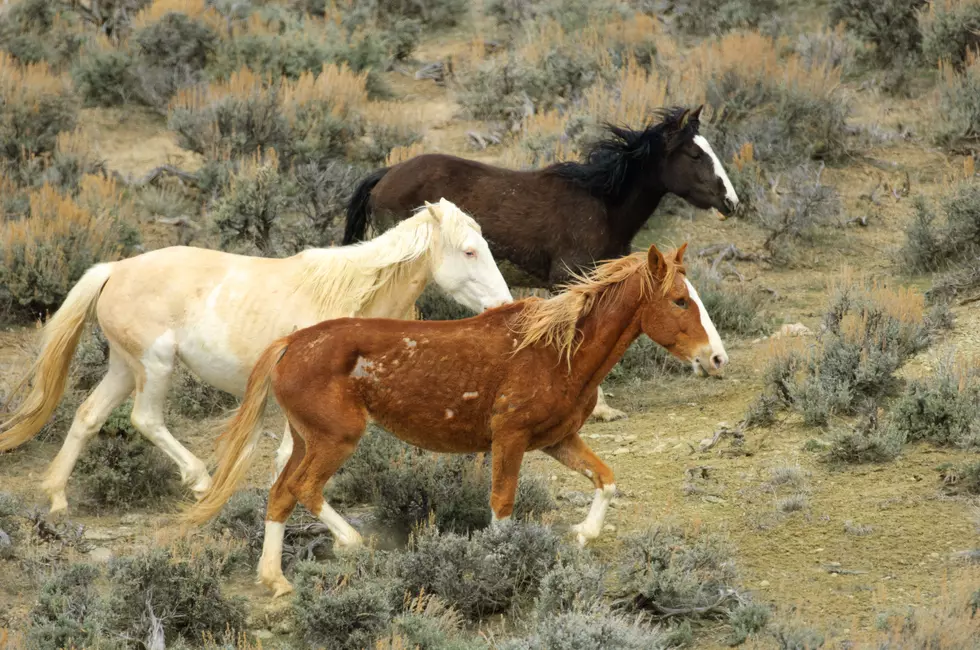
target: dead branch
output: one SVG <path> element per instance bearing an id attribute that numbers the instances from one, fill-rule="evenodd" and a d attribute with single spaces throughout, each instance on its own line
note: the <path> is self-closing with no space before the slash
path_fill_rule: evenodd
<path id="1" fill-rule="evenodd" d="M 699 451 L 703 453 L 711 449 L 726 435 L 738 439 L 744 438 L 744 433 L 740 425 L 733 427 L 723 423 L 714 433 L 710 441 L 700 443 L 699 447 Z"/>
<path id="2" fill-rule="evenodd" d="M 156 181 L 162 176 L 166 175 L 173 176 L 185 183 L 195 186 L 199 186 L 199 179 L 196 174 L 182 170 L 171 165 L 162 165 L 153 169 L 140 179 L 132 183 L 135 187 L 142 187 Z"/>
<path id="3" fill-rule="evenodd" d="M 867 216 L 858 216 L 860 217 L 855 217 L 845 222 L 845 225 L 850 225 L 856 223 L 862 227 L 868 227 L 868 220 Z"/>
<path id="4" fill-rule="evenodd" d="M 725 610 L 723 606 L 730 600 L 740 600 L 736 591 L 728 591 L 721 594 L 720 598 L 715 602 L 709 605 L 699 607 L 695 606 L 680 608 L 673 608 L 662 606 L 654 601 L 650 601 L 646 604 L 658 614 L 654 618 L 665 619 L 676 616 L 703 615 L 711 613 L 725 614 Z"/>

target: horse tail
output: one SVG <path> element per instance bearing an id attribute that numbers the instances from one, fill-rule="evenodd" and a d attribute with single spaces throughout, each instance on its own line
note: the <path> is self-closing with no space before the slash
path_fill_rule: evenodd
<path id="1" fill-rule="evenodd" d="M 375 171 L 363 179 L 354 192 L 347 206 L 345 231 L 342 245 L 348 245 L 364 240 L 369 218 L 369 201 L 372 190 L 388 172 L 391 168 L 385 167 Z"/>
<path id="2" fill-rule="evenodd" d="M 70 364 L 85 324 L 92 313 L 103 288 L 112 273 L 113 263 L 103 263 L 91 267 L 71 289 L 61 306 L 43 327 L 41 335 L 41 349 L 38 357 L 13 391 L 9 399 L 20 393 L 33 377 L 34 381 L 23 401 L 5 422 L 0 423 L 0 452 L 11 450 L 33 438 L 47 422 L 63 396 L 69 374 Z"/>
<path id="3" fill-rule="evenodd" d="M 243 400 L 237 412 L 233 414 L 225 432 L 218 439 L 219 463 L 211 486 L 200 501 L 186 509 L 180 518 L 184 526 L 203 524 L 217 514 L 235 491 L 251 464 L 260 431 L 260 423 L 265 411 L 272 381 L 271 374 L 288 347 L 287 336 L 272 343 L 262 354 L 251 371 Z"/>

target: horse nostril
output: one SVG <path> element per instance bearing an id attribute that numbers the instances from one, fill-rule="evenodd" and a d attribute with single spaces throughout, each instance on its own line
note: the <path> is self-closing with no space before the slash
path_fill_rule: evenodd
<path id="1" fill-rule="evenodd" d="M 724 200 L 724 204 L 726 208 L 729 212 L 734 212 L 737 206 L 735 202 L 729 198 L 726 197 Z"/>
<path id="2" fill-rule="evenodd" d="M 722 367 L 727 361 L 723 355 L 717 354 L 711 357 L 711 362 L 713 367 L 717 369 Z"/>

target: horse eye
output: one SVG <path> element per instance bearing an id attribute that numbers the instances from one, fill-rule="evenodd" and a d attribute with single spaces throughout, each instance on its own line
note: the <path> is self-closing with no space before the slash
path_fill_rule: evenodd
<path id="1" fill-rule="evenodd" d="M 468 249 L 464 251 L 464 255 L 468 258 L 474 258 L 477 256 L 477 252 L 472 249 Z"/>
<path id="2" fill-rule="evenodd" d="M 687 309 L 688 304 L 686 300 L 687 299 L 681 298 L 679 299 L 674 301 L 675 305 L 683 309 Z"/>

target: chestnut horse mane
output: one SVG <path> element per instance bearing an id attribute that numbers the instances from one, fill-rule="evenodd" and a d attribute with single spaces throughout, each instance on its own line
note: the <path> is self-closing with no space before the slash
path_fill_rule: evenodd
<path id="1" fill-rule="evenodd" d="M 586 274 L 574 274 L 574 281 L 563 286 L 561 293 L 549 299 L 527 299 L 511 325 L 513 330 L 520 338 L 515 352 L 541 342 L 557 349 L 561 358 L 566 358 L 570 365 L 572 356 L 581 343 L 577 335 L 577 326 L 580 319 L 589 314 L 606 296 L 614 300 L 626 281 L 640 273 L 640 287 L 641 297 L 647 295 L 653 291 L 653 277 L 648 271 L 648 252 L 641 251 L 603 263 Z M 677 273 L 686 274 L 684 266 L 675 262 L 675 250 L 663 255 L 667 265 L 665 276 L 660 284 L 661 295 L 666 295 L 673 284 Z"/>
<path id="2" fill-rule="evenodd" d="M 666 156 L 679 144 L 691 139 L 698 134 L 699 122 L 698 118 L 691 118 L 681 127 L 680 123 L 687 109 L 681 107 L 672 107 L 659 110 L 655 114 L 661 122 L 650 124 L 640 130 L 634 130 L 609 124 L 604 125 L 612 136 L 596 142 L 587 152 L 582 162 L 572 161 L 557 163 L 545 168 L 544 172 L 560 177 L 598 196 L 611 198 L 616 201 L 628 190 L 636 173 L 650 163 Z"/>

